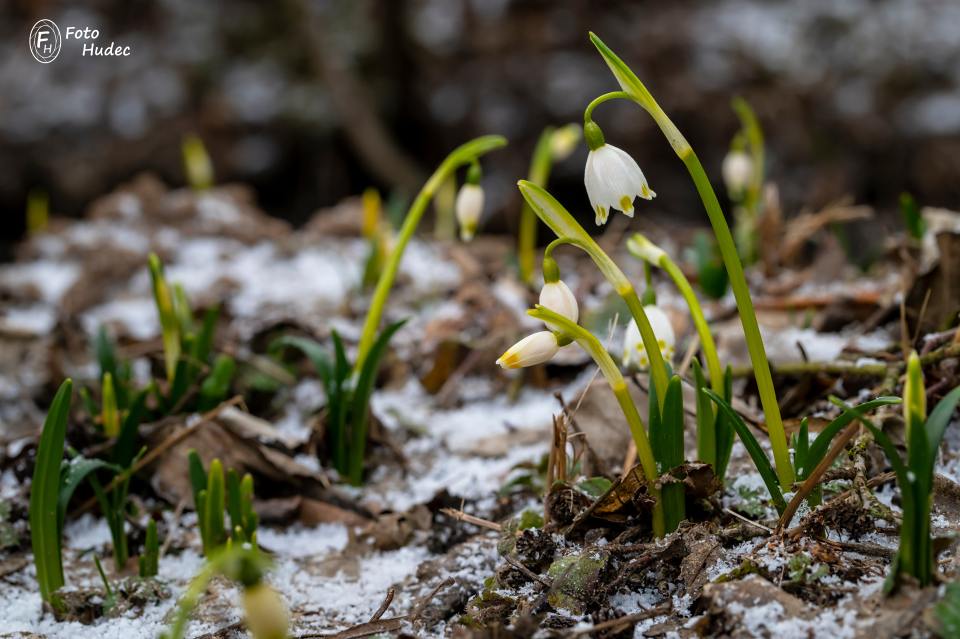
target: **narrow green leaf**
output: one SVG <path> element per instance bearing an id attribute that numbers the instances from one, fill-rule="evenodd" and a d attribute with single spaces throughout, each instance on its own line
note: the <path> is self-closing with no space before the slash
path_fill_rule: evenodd
<path id="1" fill-rule="evenodd" d="M 727 415 L 718 410 L 716 419 L 717 463 L 715 471 L 720 481 L 724 481 L 726 471 L 732 452 L 734 441 L 734 430 Z M 733 392 L 733 381 L 732 368 L 728 365 L 724 374 L 724 399 L 728 404 L 732 402 Z"/>
<path id="2" fill-rule="evenodd" d="M 674 375 L 669 382 L 663 408 L 661 427 L 663 432 L 662 439 L 661 460 L 662 472 L 668 472 L 684 463 L 684 418 L 682 388 L 682 383 L 679 376 Z M 663 486 L 661 496 L 664 505 L 665 525 L 666 532 L 672 532 L 685 517 L 685 488 L 683 484 L 675 483 Z M 651 405 L 655 404 L 651 398 Z"/>
<path id="3" fill-rule="evenodd" d="M 156 522 L 151 518 L 147 525 L 144 546 L 144 551 L 139 560 L 139 576 L 144 578 L 155 577 L 158 573 L 159 549 L 159 543 Z"/>
<path id="4" fill-rule="evenodd" d="M 785 510 L 786 505 L 776 473 L 761 446 L 743 420 L 729 404 L 708 388 L 702 388 L 700 392 L 704 393 L 717 404 L 719 411 L 729 419 L 730 423 L 743 443 L 770 494 L 777 511 L 781 513 Z"/>
<path id="5" fill-rule="evenodd" d="M 206 508 L 205 519 L 209 543 L 209 548 L 205 549 L 208 553 L 223 544 L 225 540 L 224 516 L 225 506 L 224 472 L 222 464 L 219 459 L 213 459 L 208 474 Z"/>
<path id="6" fill-rule="evenodd" d="M 79 456 L 63 461 L 60 482 L 58 502 L 58 529 L 62 531 L 68 504 L 75 491 L 87 476 L 96 470 L 107 469 L 115 473 L 121 472 L 122 468 L 99 459 L 90 459 Z"/>
<path id="7" fill-rule="evenodd" d="M 107 437 L 114 438 L 119 435 L 120 427 L 120 416 L 117 404 L 117 399 L 114 386 L 112 373 L 106 372 L 102 379 L 102 401 L 101 420 L 104 433 Z"/>
<path id="8" fill-rule="evenodd" d="M 935 407 L 928 418 L 925 427 L 927 437 L 928 457 L 931 461 L 936 459 L 939 446 L 950 423 L 950 419 L 960 400 L 960 385 L 948 393 Z"/>
<path id="9" fill-rule="evenodd" d="M 232 468 L 227 471 L 226 480 L 226 504 L 231 523 L 231 529 L 234 530 L 242 525 L 242 516 L 241 495 L 240 480 L 236 471 Z"/>
<path id="10" fill-rule="evenodd" d="M 385 356 L 389 342 L 395 333 L 405 324 L 406 320 L 401 320 L 390 325 L 381 332 L 371 348 L 363 364 L 353 394 L 351 409 L 351 438 L 349 454 L 349 480 L 355 485 L 360 485 L 361 481 L 367 441 L 367 428 L 369 416 L 369 404 L 381 360 Z"/>
<path id="11" fill-rule="evenodd" d="M 717 454 L 716 425 L 717 417 L 712 404 L 707 396 L 698 391 L 703 388 L 708 386 L 699 363 L 695 357 L 691 361 L 694 378 L 694 385 L 696 392 L 697 449 L 698 453 L 698 459 L 702 462 L 710 464 L 713 469 L 717 472 Z"/>
<path id="12" fill-rule="evenodd" d="M 30 493 L 29 519 L 31 532 L 31 541 L 42 600 L 53 603 L 54 592 L 64 585 L 60 543 L 61 529 L 59 525 L 59 482 L 72 394 L 72 381 L 68 378 L 61 385 L 51 405 L 45 421 L 38 446 Z"/>
<path id="13" fill-rule="evenodd" d="M 194 501 L 195 510 L 199 513 L 201 508 L 196 500 L 196 498 L 200 491 L 205 490 L 207 485 L 207 474 L 205 470 L 201 459 L 198 453 L 195 449 L 188 450 L 188 463 L 189 475 Z"/>
<path id="14" fill-rule="evenodd" d="M 840 415 L 823 428 L 810 446 L 805 458 L 805 463 L 802 470 L 798 467 L 798 473 L 802 472 L 801 478 L 808 476 L 810 471 L 818 465 L 828 451 L 834 437 L 838 434 L 850 423 L 858 418 L 860 414 L 864 414 L 882 406 L 900 403 L 901 398 L 890 396 L 882 396 L 851 408 L 839 403 L 840 408 L 844 409 Z"/>
<path id="15" fill-rule="evenodd" d="M 201 384 L 198 403 L 198 410 L 205 411 L 212 409 L 225 399 L 229 391 L 236 368 L 235 360 L 227 355 L 219 355 L 215 361 L 210 375 Z"/>
<path id="16" fill-rule="evenodd" d="M 131 403 L 121 426 L 120 431 L 113 448 L 112 459 L 114 463 L 123 468 L 128 467 L 135 454 L 140 425 L 146 416 L 146 399 L 152 387 L 147 387 L 136 394 Z"/>
<path id="17" fill-rule="evenodd" d="M 175 312 L 172 294 L 163 273 L 163 266 L 158 256 L 151 253 L 149 257 L 149 267 L 153 288 L 155 303 L 157 307 L 161 329 L 166 371 L 168 381 L 172 382 L 176 373 L 177 363 L 180 358 L 181 346 L 178 324 Z"/>

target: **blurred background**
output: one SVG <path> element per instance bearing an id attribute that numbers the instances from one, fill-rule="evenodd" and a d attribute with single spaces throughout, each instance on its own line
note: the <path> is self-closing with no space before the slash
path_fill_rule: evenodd
<path id="1" fill-rule="evenodd" d="M 953 0 L 724 0 L 708 2 L 493 0 L 280 0 L 276 2 L 168 0 L 93 0 L 83 3 L 52 0 L 8 0 L 0 10 L 0 205 L 3 211 L 0 257 L 24 234 L 27 194 L 36 187 L 49 192 L 52 213 L 78 217 L 92 200 L 144 170 L 154 172 L 170 185 L 184 185 L 180 149 L 183 137 L 194 132 L 204 140 L 213 159 L 218 182 L 247 182 L 265 211 L 296 224 L 368 186 L 409 197 L 451 148 L 480 133 L 504 133 L 512 145 L 484 161 L 489 213 L 486 231 L 513 231 L 520 204 L 514 181 L 526 174 L 532 147 L 544 125 L 581 121 L 583 107 L 594 96 L 617 87 L 586 35 L 593 29 L 634 68 L 688 138 L 719 187 L 720 165 L 738 125 L 729 100 L 740 94 L 755 108 L 766 133 L 769 178 L 779 184 L 785 214 L 816 208 L 848 195 L 883 212 L 895 210 L 900 191 L 910 191 L 920 203 L 956 208 L 960 190 L 960 3 Z M 609 103 L 595 114 L 609 141 L 635 155 L 659 197 L 641 210 L 701 221 L 701 207 L 683 167 L 649 119 L 632 105 Z M 40 18 L 100 29 L 98 47 L 114 42 L 132 48 L 130 57 L 81 58 L 78 43 L 69 41 L 53 64 L 38 64 L 27 48 L 29 28 Z M 583 149 L 554 169 L 550 188 L 570 209 L 592 217 L 582 184 Z"/>

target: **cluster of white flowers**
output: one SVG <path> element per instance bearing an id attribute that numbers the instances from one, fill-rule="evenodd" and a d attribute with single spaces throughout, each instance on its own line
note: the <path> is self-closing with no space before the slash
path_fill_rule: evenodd
<path id="1" fill-rule="evenodd" d="M 541 331 L 528 336 L 513 345 L 497 360 L 497 364 L 504 368 L 523 368 L 547 362 L 554 357 L 561 347 L 556 331 L 560 329 L 547 323 L 547 328 L 552 330 Z M 561 280 L 545 283 L 541 291 L 539 301 L 540 305 L 576 323 L 579 318 L 579 310 L 577 300 L 567 285 Z"/>
<path id="2" fill-rule="evenodd" d="M 605 223 L 612 208 L 632 217 L 634 212 L 634 200 L 638 197 L 649 200 L 655 197 L 638 165 L 629 154 L 618 148 L 606 143 L 598 126 L 589 121 L 583 129 L 590 151 L 586 164 L 584 182 L 598 225 Z M 560 336 L 563 332 L 561 328 L 547 323 L 547 329 L 528 336 L 516 343 L 496 361 L 502 368 L 523 368 L 547 362 L 555 356 L 561 347 Z M 577 300 L 567 285 L 560 279 L 544 284 L 539 297 L 540 305 L 559 314 L 576 323 L 579 317 Z M 661 354 L 669 362 L 675 354 L 676 336 L 667 314 L 654 304 L 643 307 L 656 337 Z M 630 322 L 624 335 L 623 365 L 645 369 L 649 367 L 649 358 L 636 323 Z M 651 250 L 662 252 L 650 243 Z M 660 255 L 650 254 L 657 262 Z"/>

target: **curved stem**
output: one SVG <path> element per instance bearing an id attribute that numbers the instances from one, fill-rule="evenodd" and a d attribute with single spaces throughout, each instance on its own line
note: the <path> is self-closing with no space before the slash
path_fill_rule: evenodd
<path id="1" fill-rule="evenodd" d="M 616 92 L 610 92 L 597 97 L 589 103 L 584 112 L 584 121 L 588 122 L 592 120 L 592 113 L 595 108 L 601 104 L 610 100 L 617 99 L 623 99 L 632 100 L 632 96 L 624 91 L 618 91 Z"/>
<path id="2" fill-rule="evenodd" d="M 719 246 L 735 297 L 755 375 L 756 381 L 781 485 L 786 491 L 792 486 L 795 474 L 790 459 L 785 431 L 780 413 L 769 365 L 742 265 L 730 230 L 708 178 L 699 160 L 686 140 L 630 68 L 592 32 L 590 37 L 621 86 L 635 102 L 647 111 L 661 129 L 691 175 L 705 208 Z"/>
<path id="3" fill-rule="evenodd" d="M 472 161 L 487 152 L 505 145 L 507 140 L 501 136 L 490 135 L 475 139 L 459 147 L 449 154 L 424 185 L 411 206 L 405 218 L 395 244 L 384 267 L 376 286 L 360 337 L 354 368 L 355 373 L 359 371 L 374 341 L 389 293 L 392 287 L 405 249 L 412 237 L 431 199 L 447 177 L 459 167 Z"/>
<path id="4" fill-rule="evenodd" d="M 585 251 L 592 259 L 605 278 L 625 301 L 638 328 L 645 348 L 651 361 L 650 370 L 661 408 L 668 381 L 667 370 L 655 335 L 641 303 L 631 283 L 620 269 L 564 207 L 543 188 L 522 179 L 518 185 L 523 196 L 540 219 L 559 237 L 546 248 L 545 255 L 549 255 L 555 246 L 566 243 L 574 245 Z"/>
<path id="5" fill-rule="evenodd" d="M 623 412 L 637 448 L 637 454 L 647 482 L 649 491 L 656 501 L 653 520 L 654 533 L 658 537 L 665 535 L 665 520 L 660 492 L 656 487 L 658 477 L 656 463 L 648 436 L 638 411 L 628 391 L 626 382 L 612 358 L 597 337 L 582 327 L 563 316 L 537 304 L 534 309 L 528 311 L 529 315 L 558 328 L 565 334 L 571 337 L 593 358 L 611 387 Z"/>

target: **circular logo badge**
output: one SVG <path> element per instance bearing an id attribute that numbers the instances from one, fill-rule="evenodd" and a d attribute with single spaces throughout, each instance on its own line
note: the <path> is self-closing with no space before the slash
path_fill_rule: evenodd
<path id="1" fill-rule="evenodd" d="M 61 34 L 59 28 L 52 20 L 46 19 L 41 19 L 35 23 L 30 32 L 29 41 L 30 52 L 37 61 L 44 64 L 49 63 L 56 59 L 61 49 Z"/>

